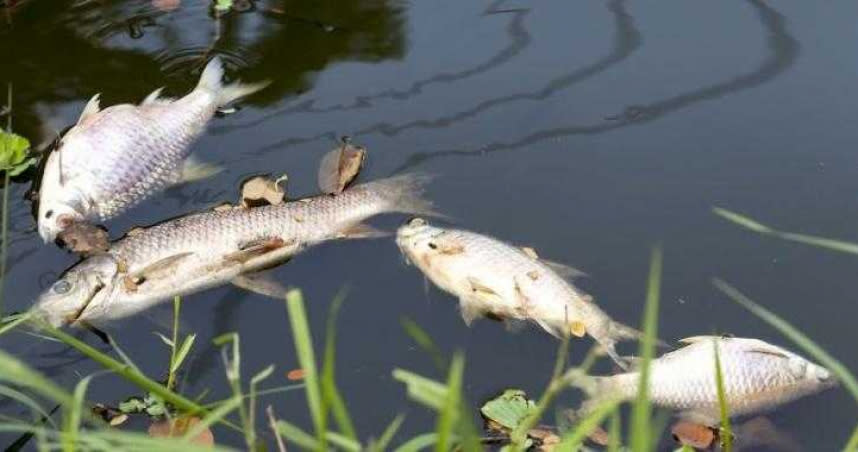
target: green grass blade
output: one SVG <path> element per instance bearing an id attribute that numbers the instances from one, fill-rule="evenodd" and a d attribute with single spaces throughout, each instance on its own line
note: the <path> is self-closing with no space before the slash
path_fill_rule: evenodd
<path id="1" fill-rule="evenodd" d="M 719 279 L 714 279 L 713 284 L 729 298 L 772 326 L 812 357 L 816 361 L 834 374 L 858 403 L 858 381 L 852 373 L 841 363 L 793 326 L 775 314 L 750 299 L 729 284 Z"/>
<path id="2" fill-rule="evenodd" d="M 858 451 L 858 427 L 857 425 L 851 436 L 844 450 L 847 451 Z"/>
<path id="3" fill-rule="evenodd" d="M 337 387 L 335 377 L 336 350 L 336 319 L 347 292 L 343 290 L 337 294 L 332 303 L 329 311 L 326 328 L 325 348 L 321 381 L 322 413 L 323 418 L 327 419 L 327 415 L 329 408 L 341 433 L 351 440 L 357 442 L 358 438 L 345 403 Z"/>
<path id="4" fill-rule="evenodd" d="M 326 419 L 322 416 L 320 387 L 310 331 L 306 315 L 302 293 L 298 290 L 294 289 L 287 292 L 286 303 L 296 349 L 298 356 L 299 364 L 304 372 L 305 389 L 307 401 L 316 431 L 316 436 L 319 442 L 324 446 L 326 439 L 325 435 L 326 427 Z"/>
<path id="5" fill-rule="evenodd" d="M 713 342 L 715 369 L 715 376 L 721 422 L 721 429 L 719 437 L 722 439 L 722 450 L 725 452 L 731 452 L 733 436 L 729 416 L 729 409 L 726 396 L 717 337 Z"/>
<path id="6" fill-rule="evenodd" d="M 443 407 L 443 402 L 447 396 L 447 387 L 436 381 L 421 376 L 412 372 L 401 369 L 394 369 L 392 378 L 405 384 L 409 398 L 437 411 L 441 411 Z"/>
<path id="7" fill-rule="evenodd" d="M 607 449 L 608 452 L 619 452 L 621 445 L 621 416 L 618 408 L 615 408 L 611 414 L 609 422 L 609 429 L 608 433 L 609 435 Z"/>
<path id="8" fill-rule="evenodd" d="M 589 435 L 597 428 L 598 428 L 607 417 L 616 411 L 620 401 L 616 399 L 611 399 L 601 404 L 590 412 L 578 422 L 573 430 L 563 435 L 560 442 L 554 449 L 557 452 L 568 452 L 577 451 Z"/>
<path id="9" fill-rule="evenodd" d="M 401 324 L 406 333 L 428 354 L 437 368 L 442 371 L 447 368 L 447 364 L 440 350 L 436 345 L 427 332 L 420 327 L 417 323 L 410 319 L 405 317 L 400 320 Z"/>
<path id="10" fill-rule="evenodd" d="M 429 447 L 438 442 L 438 433 L 427 433 L 416 436 L 399 446 L 394 452 L 417 452 Z"/>
<path id="11" fill-rule="evenodd" d="M 325 434 L 330 444 L 331 444 L 339 449 L 343 450 L 347 452 L 359 452 L 362 450 L 362 446 L 359 441 L 354 440 L 347 437 L 341 434 L 334 432 L 329 431 Z"/>
<path id="12" fill-rule="evenodd" d="M 187 430 L 185 434 L 182 438 L 183 441 L 190 441 L 195 438 L 204 431 L 218 422 L 237 409 L 238 409 L 242 402 L 242 398 L 234 396 L 218 406 L 210 412 L 191 428 Z"/>
<path id="13" fill-rule="evenodd" d="M 404 415 L 400 414 L 394 418 L 384 431 L 377 441 L 376 440 L 370 449 L 377 452 L 382 452 L 386 450 L 401 426 L 405 418 Z"/>
<path id="14" fill-rule="evenodd" d="M 74 404 L 73 396 L 38 372 L 32 369 L 21 361 L 4 351 L 0 350 L 0 381 L 6 381 L 19 386 L 30 389 L 56 402 L 68 407 Z"/>
<path id="15" fill-rule="evenodd" d="M 324 449 L 315 437 L 304 431 L 298 427 L 292 424 L 282 420 L 278 420 L 276 426 L 279 433 L 288 441 L 293 443 L 306 450 L 322 450 Z"/>
<path id="16" fill-rule="evenodd" d="M 192 347 L 195 340 L 196 336 L 195 334 L 190 334 L 185 338 L 177 352 L 174 361 L 171 365 L 170 373 L 174 374 L 177 372 L 181 365 L 188 355 Z"/>
<path id="17" fill-rule="evenodd" d="M 461 405 L 461 395 L 464 366 L 464 358 L 458 351 L 454 356 L 448 373 L 446 397 L 443 401 L 442 409 L 438 418 L 436 430 L 438 434 L 438 440 L 435 446 L 436 452 L 446 452 L 452 449 L 452 439 L 454 427 L 459 418 L 459 412 Z"/>
<path id="18" fill-rule="evenodd" d="M 0 336 L 14 329 L 19 325 L 30 320 L 31 313 L 27 312 L 27 313 L 12 315 L 2 318 L 2 325 L 0 325 Z"/>
<path id="19" fill-rule="evenodd" d="M 13 400 L 30 409 L 35 416 L 39 416 L 52 426 L 57 427 L 47 410 L 44 409 L 37 401 L 26 394 L 9 387 L 0 384 L 0 397 L 4 397 Z"/>
<path id="20" fill-rule="evenodd" d="M 720 216 L 735 224 L 755 232 L 780 238 L 786 240 L 796 242 L 840 252 L 851 254 L 858 254 L 858 244 L 850 242 L 797 233 L 781 231 L 762 224 L 743 215 L 720 208 L 716 207 L 712 209 L 716 215 Z"/>
<path id="21" fill-rule="evenodd" d="M 178 409 L 194 414 L 206 415 L 207 410 L 196 403 L 168 389 L 164 386 L 150 379 L 138 371 L 124 364 L 117 361 L 78 339 L 56 328 L 44 327 L 45 332 L 77 350 L 128 381 L 144 390 L 152 393 L 163 400 L 170 403 Z M 72 397 L 68 396 L 68 401 Z"/>
<path id="22" fill-rule="evenodd" d="M 65 423 L 62 441 L 63 445 L 63 450 L 70 451 L 74 451 L 77 443 L 78 432 L 80 428 L 85 401 L 85 395 L 89 384 L 94 376 L 90 375 L 80 380 L 76 386 L 73 395 L 73 402 L 70 406 L 66 407 L 66 414 Z"/>
<path id="23" fill-rule="evenodd" d="M 639 355 L 641 359 L 639 389 L 637 397 L 632 409 L 630 446 L 632 450 L 641 452 L 651 450 L 653 440 L 650 429 L 651 406 L 649 398 L 649 391 L 650 363 L 653 359 L 657 334 L 657 327 L 662 267 L 662 253 L 660 248 L 656 248 L 653 252 L 651 258 L 646 301 L 642 330 L 644 335 L 641 341 Z"/>

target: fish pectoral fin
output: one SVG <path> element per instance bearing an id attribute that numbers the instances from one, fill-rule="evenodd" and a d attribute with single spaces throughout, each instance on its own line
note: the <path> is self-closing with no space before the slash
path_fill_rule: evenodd
<path id="1" fill-rule="evenodd" d="M 533 320 L 544 330 L 556 338 L 562 339 L 563 333 L 556 331 L 558 329 L 550 325 L 545 321 L 541 319 L 534 318 Z"/>
<path id="2" fill-rule="evenodd" d="M 223 171 L 225 169 L 220 166 L 204 162 L 191 154 L 183 163 L 181 173 L 177 182 L 179 184 L 193 182 L 205 179 L 213 176 Z"/>
<path id="3" fill-rule="evenodd" d="M 194 254 L 190 251 L 169 256 L 156 261 L 135 272 L 127 274 L 124 278 L 125 287 L 130 291 L 134 291 L 141 284 L 147 280 L 156 279 L 160 276 L 167 274 L 173 274 L 177 265 L 184 259 Z"/>
<path id="4" fill-rule="evenodd" d="M 475 277 L 467 277 L 467 280 L 470 287 L 472 293 L 480 295 L 498 296 L 497 292 L 495 292 L 492 288 L 485 284 Z"/>
<path id="5" fill-rule="evenodd" d="M 271 252 L 278 250 L 290 244 L 281 238 L 277 237 L 272 237 L 251 241 L 241 246 L 240 250 L 229 254 L 224 257 L 224 261 L 233 262 L 244 263 L 253 258 L 259 257 Z"/>
<path id="6" fill-rule="evenodd" d="M 698 336 L 694 336 L 680 339 L 676 342 L 683 344 L 688 345 L 707 340 L 710 341 L 715 340 L 720 338 L 720 336 L 710 335 L 702 335 Z"/>
<path id="7" fill-rule="evenodd" d="M 388 237 L 392 233 L 378 229 L 370 225 L 363 223 L 356 223 L 339 232 L 339 238 L 348 239 L 358 239 L 379 238 Z"/>
<path id="8" fill-rule="evenodd" d="M 460 312 L 464 322 L 467 326 L 471 326 L 474 320 L 484 316 L 485 312 L 480 308 L 478 304 L 471 301 L 467 300 L 467 298 L 461 298 L 460 301 Z"/>
<path id="9" fill-rule="evenodd" d="M 100 112 L 100 93 L 93 96 L 88 102 L 84 108 L 78 120 L 77 126 L 84 126 L 89 121 L 97 114 Z"/>
<path id="10" fill-rule="evenodd" d="M 232 279 L 231 283 L 242 289 L 272 298 L 285 299 L 288 288 L 272 277 L 272 273 L 267 271 L 262 272 L 257 272 L 249 274 L 240 275 Z"/>

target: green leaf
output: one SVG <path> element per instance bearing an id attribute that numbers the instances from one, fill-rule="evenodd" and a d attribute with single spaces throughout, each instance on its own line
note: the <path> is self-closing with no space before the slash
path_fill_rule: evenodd
<path id="1" fill-rule="evenodd" d="M 224 12 L 229 10 L 232 8 L 233 4 L 233 0 L 216 0 L 215 5 L 215 9 L 220 12 Z"/>
<path id="2" fill-rule="evenodd" d="M 393 438 L 403 423 L 405 416 L 400 414 L 394 418 L 384 431 L 377 441 L 371 444 L 370 451 L 382 452 L 388 449 L 388 447 Z"/>
<path id="3" fill-rule="evenodd" d="M 329 408 L 342 434 L 354 441 L 358 440 L 353 424 L 345 403 L 336 385 L 335 373 L 336 353 L 336 319 L 346 295 L 346 289 L 339 292 L 334 299 L 329 311 L 326 327 L 325 347 L 321 379 L 322 415 L 326 420 Z"/>
<path id="4" fill-rule="evenodd" d="M 194 342 L 196 335 L 192 334 L 185 338 L 183 342 L 176 355 L 175 362 L 173 362 L 170 371 L 171 373 L 175 373 L 180 367 L 183 362 L 187 356 Z"/>
<path id="5" fill-rule="evenodd" d="M 293 289 L 286 294 L 286 302 L 296 350 L 300 367 L 304 370 L 305 389 L 307 402 L 316 431 L 318 442 L 324 445 L 326 439 L 324 433 L 326 429 L 326 419 L 322 416 L 319 376 L 317 370 L 311 335 L 304 305 L 303 297 L 300 290 Z"/>
<path id="6" fill-rule="evenodd" d="M 416 452 L 424 449 L 434 444 L 438 441 L 438 433 L 426 433 L 414 437 L 397 448 L 394 452 Z"/>
<path id="7" fill-rule="evenodd" d="M 36 164 L 37 160 L 36 158 L 29 158 L 18 164 L 12 168 L 8 170 L 9 177 L 14 177 L 19 175 L 25 171 L 30 167 Z"/>
<path id="8" fill-rule="evenodd" d="M 278 420 L 276 426 L 279 433 L 288 441 L 294 443 L 300 447 L 307 450 L 320 450 L 320 444 L 314 437 L 295 425 L 282 420 Z"/>
<path id="9" fill-rule="evenodd" d="M 726 397 L 719 350 L 717 337 L 713 342 L 714 355 L 715 359 L 715 375 L 721 422 L 721 431 L 719 437 L 722 438 L 722 450 L 725 452 L 732 452 L 732 441 L 733 437 L 729 417 L 729 409 Z"/>
<path id="10" fill-rule="evenodd" d="M 656 248 L 652 253 L 648 281 L 646 302 L 643 323 L 643 337 L 640 343 L 639 355 L 641 358 L 639 386 L 638 394 L 632 410 L 630 446 L 633 451 L 647 451 L 652 449 L 652 433 L 650 429 L 651 421 L 651 405 L 648 392 L 649 386 L 650 363 L 653 359 L 657 334 L 658 310 L 660 291 L 662 267 L 662 253 L 660 248 Z"/>
<path id="11" fill-rule="evenodd" d="M 15 134 L 0 131 L 0 169 L 5 170 L 9 170 L 23 164 L 27 159 L 27 152 L 30 147 L 30 142 L 25 138 Z"/>
<path id="12" fill-rule="evenodd" d="M 164 335 L 158 332 L 153 333 L 158 337 L 169 347 L 174 347 L 174 344 L 172 340 L 168 338 Z"/>
<path id="13" fill-rule="evenodd" d="M 122 412 L 126 414 L 134 414 L 139 413 L 144 411 L 147 407 L 146 403 L 142 400 L 136 397 L 133 397 L 119 403 L 118 409 Z"/>
<path id="14" fill-rule="evenodd" d="M 452 443 L 453 433 L 460 416 L 462 385 L 464 366 L 464 358 L 461 353 L 457 352 L 454 356 L 448 373 L 446 397 L 443 400 L 443 407 L 439 417 L 438 417 L 436 430 L 439 434 L 438 441 L 435 448 L 436 452 L 446 452 L 452 449 Z"/>
<path id="15" fill-rule="evenodd" d="M 442 384 L 436 381 L 421 376 L 412 372 L 401 369 L 395 369 L 392 376 L 396 380 L 406 384 L 408 396 L 413 400 L 437 411 L 442 410 L 442 403 L 447 396 L 447 388 Z"/>
<path id="16" fill-rule="evenodd" d="M 480 410 L 483 416 L 510 430 L 514 429 L 529 415 L 533 413 L 536 407 L 536 403 L 528 399 L 525 392 L 518 389 L 507 389 L 499 396 L 489 401 L 482 406 Z"/>
<path id="17" fill-rule="evenodd" d="M 555 448 L 555 452 L 568 452 L 577 451 L 585 440 L 608 416 L 616 411 L 620 402 L 617 398 L 613 398 L 598 406 L 577 423 L 575 428 L 571 431 L 563 435 L 560 442 Z"/>

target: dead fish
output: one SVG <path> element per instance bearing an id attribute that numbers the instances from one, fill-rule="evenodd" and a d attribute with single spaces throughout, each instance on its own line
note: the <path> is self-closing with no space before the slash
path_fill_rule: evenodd
<path id="1" fill-rule="evenodd" d="M 98 93 L 86 105 L 76 125 L 67 132 L 54 151 L 48 155 L 39 190 L 38 230 L 45 242 L 54 241 L 59 233 L 74 223 L 96 219 L 103 221 L 115 216 L 164 188 L 183 181 L 198 179 L 218 171 L 212 166 L 196 162 L 188 153 L 192 141 L 201 134 L 217 108 L 253 93 L 264 87 L 267 83 L 223 85 L 222 80 L 224 72 L 220 59 L 215 57 L 206 66 L 195 89 L 180 99 L 161 98 L 159 89 L 150 94 L 140 105 L 122 104 L 100 110 Z"/>
<path id="2" fill-rule="evenodd" d="M 568 334 L 579 337 L 589 333 L 621 367 L 627 367 L 615 350 L 616 341 L 640 338 L 638 331 L 614 321 L 593 302 L 592 298 L 575 287 L 561 274 L 572 275 L 581 273 L 567 267 L 540 259 L 532 249 L 513 246 L 493 238 L 472 232 L 431 226 L 423 218 L 415 218 L 399 228 L 396 241 L 402 253 L 441 289 L 459 298 L 461 314 L 467 325 L 479 317 L 491 317 L 509 321 L 533 321 L 554 336 L 561 337 Z"/>
<path id="3" fill-rule="evenodd" d="M 688 345 L 653 360 L 650 365 L 650 398 L 653 404 L 678 411 L 680 418 L 708 426 L 715 426 L 720 424 L 720 412 L 715 373 L 715 343 L 718 349 L 727 404 L 731 417 L 761 412 L 835 385 L 835 380 L 828 370 L 784 349 L 757 339 L 713 336 L 696 336 L 679 341 Z M 611 376 L 571 376 L 572 384 L 581 388 L 590 396 L 581 409 L 585 412 L 613 398 L 623 401 L 635 399 L 638 391 L 640 375 L 638 370 Z"/>
<path id="4" fill-rule="evenodd" d="M 275 205 L 204 212 L 181 217 L 137 231 L 113 243 L 108 252 L 87 258 L 64 273 L 58 281 L 41 295 L 34 307 L 36 314 L 54 325 L 117 319 L 132 315 L 160 302 L 231 282 L 270 296 L 274 282 L 264 282 L 258 272 L 283 263 L 305 248 L 330 240 L 377 237 L 382 234 L 361 222 L 376 215 L 392 212 L 428 214 L 432 212 L 432 204 L 421 197 L 422 189 L 428 179 L 424 176 L 404 175 L 356 186 L 335 197 L 321 196 Z"/>

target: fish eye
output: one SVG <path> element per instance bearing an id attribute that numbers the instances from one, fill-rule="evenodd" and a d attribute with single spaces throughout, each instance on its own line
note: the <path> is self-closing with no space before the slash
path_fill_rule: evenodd
<path id="1" fill-rule="evenodd" d="M 48 219 L 50 219 L 54 213 L 53 210 L 48 210 L 45 214 L 45 218 Z"/>
<path id="2" fill-rule="evenodd" d="M 60 295 L 68 293 L 72 289 L 72 284 L 68 281 L 64 279 L 56 282 L 52 287 L 53 292 Z"/>
<path id="3" fill-rule="evenodd" d="M 436 244 L 433 242 L 429 242 L 428 244 L 429 248 L 434 250 L 438 248 L 437 244 Z"/>

